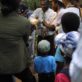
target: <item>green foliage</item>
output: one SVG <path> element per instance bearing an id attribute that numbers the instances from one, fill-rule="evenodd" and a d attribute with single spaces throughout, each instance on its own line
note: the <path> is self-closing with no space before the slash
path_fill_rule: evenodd
<path id="1" fill-rule="evenodd" d="M 23 0 L 23 3 L 27 5 L 29 9 L 34 10 L 40 6 L 40 1 L 38 0 Z"/>

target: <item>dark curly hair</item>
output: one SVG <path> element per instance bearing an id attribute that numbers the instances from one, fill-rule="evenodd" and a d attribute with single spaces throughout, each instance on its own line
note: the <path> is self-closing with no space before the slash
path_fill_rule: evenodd
<path id="1" fill-rule="evenodd" d="M 66 13 L 62 16 L 61 21 L 62 27 L 64 32 L 77 31 L 79 27 L 80 23 L 80 19 L 78 15 L 74 13 L 70 12 L 69 12 L 67 13 Z"/>
<path id="2" fill-rule="evenodd" d="M 1 6 L 2 4 L 1 11 L 3 16 L 7 16 L 8 15 L 12 12 L 17 10 L 20 2 L 22 0 L 0 0 Z"/>

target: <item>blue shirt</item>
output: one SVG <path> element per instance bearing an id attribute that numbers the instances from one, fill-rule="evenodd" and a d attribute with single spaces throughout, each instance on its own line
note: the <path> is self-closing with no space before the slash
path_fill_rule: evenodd
<path id="1" fill-rule="evenodd" d="M 61 53 L 59 46 L 56 50 L 55 57 L 55 61 L 64 62 L 65 60 L 63 56 L 62 57 Z"/>
<path id="2" fill-rule="evenodd" d="M 56 67 L 55 58 L 53 56 L 49 56 L 41 57 L 43 56 L 38 56 L 34 58 L 34 68 L 37 73 L 48 73 L 56 71 Z"/>

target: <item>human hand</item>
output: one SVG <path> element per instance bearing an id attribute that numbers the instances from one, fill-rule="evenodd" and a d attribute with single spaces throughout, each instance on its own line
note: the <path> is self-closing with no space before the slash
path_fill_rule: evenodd
<path id="1" fill-rule="evenodd" d="M 37 19 L 32 19 L 31 21 L 31 25 L 32 24 L 36 26 L 38 24 L 39 20 Z"/>

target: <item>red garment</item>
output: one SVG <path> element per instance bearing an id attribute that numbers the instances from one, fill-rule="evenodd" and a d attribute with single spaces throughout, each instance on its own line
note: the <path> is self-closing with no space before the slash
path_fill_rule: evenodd
<path id="1" fill-rule="evenodd" d="M 55 78 L 55 81 L 53 82 L 70 82 L 69 78 L 64 74 L 62 73 L 58 73 Z"/>

